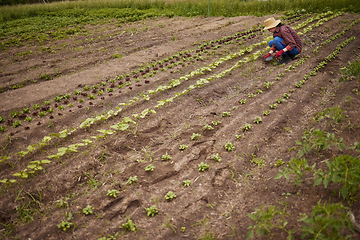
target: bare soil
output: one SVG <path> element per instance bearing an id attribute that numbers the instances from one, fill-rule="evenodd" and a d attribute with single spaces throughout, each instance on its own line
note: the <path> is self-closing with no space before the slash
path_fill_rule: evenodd
<path id="1" fill-rule="evenodd" d="M 303 51 L 291 64 L 310 56 L 305 62 L 289 72 L 284 70 L 290 65 L 278 66 L 275 62 L 265 63 L 261 57 L 243 64 L 229 74 L 191 91 L 160 108 L 156 108 L 156 113 L 140 120 L 136 134 L 132 125 L 130 131 L 119 131 L 97 140 L 91 138 L 99 134 L 98 130 L 106 129 L 124 119 L 149 108 L 153 110 L 158 101 L 169 98 L 195 84 L 197 80 L 211 76 L 231 67 L 238 61 L 258 50 L 265 49 L 264 44 L 251 52 L 220 65 L 212 71 L 189 79 L 179 86 L 150 96 L 150 100 L 141 100 L 123 109 L 120 114 L 87 129 L 79 129 L 65 139 L 53 140 L 48 146 L 22 157 L 15 155 L 31 144 L 39 143 L 46 135 L 77 127 L 86 119 L 111 110 L 137 96 L 142 97 L 147 90 L 154 89 L 199 68 L 206 66 L 225 56 L 264 40 L 270 34 L 258 32 L 256 36 L 203 52 L 201 60 L 190 60 L 165 71 L 158 71 L 154 76 L 140 77 L 138 83 L 132 72 L 185 50 L 193 56 L 201 44 L 243 32 L 263 23 L 267 17 L 244 16 L 231 18 L 158 18 L 120 25 L 115 22 L 104 25 L 85 26 L 86 33 L 66 39 L 8 49 L 0 54 L 0 85 L 5 91 L 1 93 L 0 114 L 8 119 L 11 112 L 28 107 L 33 113 L 32 105 L 48 100 L 55 111 L 44 117 L 33 116 L 33 121 L 28 123 L 22 120 L 22 126 L 14 128 L 9 120 L 2 125 L 9 127 L 1 136 L 1 156 L 13 157 L 1 163 L 1 178 L 13 179 L 13 174 L 26 168 L 30 161 L 45 159 L 49 155 L 57 153 L 58 149 L 90 138 L 93 143 L 44 166 L 44 170 L 12 184 L 2 184 L 0 207 L 0 233 L 7 239 L 96 239 L 119 232 L 118 239 L 213 239 L 204 237 L 212 235 L 214 239 L 245 239 L 250 225 L 255 224 L 247 215 L 262 206 L 287 204 L 286 210 L 290 214 L 288 228 L 298 230 L 295 239 L 300 239 L 301 223 L 297 221 L 300 213 L 310 214 L 313 207 L 319 202 L 340 202 L 347 205 L 338 195 L 338 186 L 331 186 L 327 189 L 313 185 L 313 176 L 307 176 L 300 187 L 284 179 L 274 180 L 280 168 L 275 165 L 279 160 L 286 162 L 297 155 L 296 140 L 300 140 L 305 130 L 316 127 L 335 134 L 350 146 L 360 138 L 358 80 L 339 82 L 341 66 L 360 58 L 360 29 L 358 24 L 337 39 L 326 45 L 315 54 L 312 50 L 350 25 L 360 15 L 346 13 L 329 21 L 301 36 L 304 44 Z M 357 37 L 342 50 L 338 56 L 313 76 L 300 88 L 295 88 L 295 84 L 311 71 L 341 43 L 352 36 Z M 339 124 L 329 121 L 316 122 L 313 117 L 321 111 L 338 105 L 349 118 Z M 331 149 L 323 152 L 312 152 L 306 159 L 323 167 L 325 160 L 348 152 Z M 91 100 L 85 95 L 75 96 L 74 91 L 92 92 L 83 90 L 84 86 L 99 85 L 101 81 L 106 82 L 103 95 Z M 111 80 L 128 73 L 132 87 L 125 86 L 108 93 L 106 89 L 111 88 Z M 137 232 L 124 232 L 119 228 L 125 221 L 128 216 L 139 228 Z M 66 232 L 56 226 L 66 219 L 67 212 L 72 212 L 74 225 Z M 291 89 L 296 89 L 287 100 L 272 110 L 268 107 Z M 156 204 L 159 214 L 148 218 L 144 209 Z M 359 201 L 349 204 L 356 217 L 360 218 Z M 71 92 L 70 99 L 55 103 L 54 97 Z M 86 216 L 80 211 L 89 204 L 94 208 L 94 214 Z M 221 121 L 213 130 L 203 131 L 203 125 Z M 308 18 L 304 16 L 297 20 L 284 22 L 294 27 Z M 210 168 L 201 173 L 197 168 L 201 162 L 208 163 Z M 277 230 L 272 238 L 286 239 L 286 233 Z M 178 196 L 169 202 L 164 197 L 169 190 Z M 68 208 L 60 208 L 56 205 L 61 198 L 69 203 Z M 106 195 L 113 188 L 120 192 L 115 199 Z M 236 150 L 228 152 L 223 146 L 232 141 Z M 252 124 L 252 130 L 245 132 L 240 130 L 247 123 Z M 210 157 L 218 152 L 222 159 L 219 163 Z M 135 175 L 139 181 L 131 185 L 126 181 Z M 194 132 L 202 134 L 198 140 L 190 140 Z M 150 164 L 156 167 L 151 173 L 143 170 Z M 169 154 L 173 159 L 166 161 L 161 160 L 163 154 Z M 255 116 L 262 116 L 261 124 L 253 123 Z M 264 82 L 274 82 L 270 89 L 264 88 Z M 183 187 L 183 180 L 191 180 L 190 187 Z M 25 86 L 14 90 L 12 86 L 25 82 Z M 184 152 L 179 150 L 180 144 L 189 146 Z M 352 239 L 359 239 L 360 235 L 354 231 Z M 269 110 L 271 115 L 263 116 L 263 110 Z M 223 112 L 230 112 L 230 117 L 222 117 Z M 239 104 L 240 99 L 247 99 L 246 104 Z M 57 108 L 61 105 L 65 106 L 64 111 Z M 280 80 L 273 80 L 282 73 Z M 252 92 L 256 97 L 248 97 Z M 243 135 L 239 139 L 234 135 Z"/>

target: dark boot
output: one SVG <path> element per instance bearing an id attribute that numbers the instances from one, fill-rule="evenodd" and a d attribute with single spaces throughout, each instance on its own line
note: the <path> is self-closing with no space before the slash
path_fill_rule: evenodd
<path id="1" fill-rule="evenodd" d="M 293 61 L 295 59 L 297 55 L 293 55 L 288 53 L 288 54 Z"/>
<path id="2" fill-rule="evenodd" d="M 282 60 L 278 62 L 278 65 L 286 64 L 292 61 L 291 57 L 286 53 L 284 54 L 282 54 Z"/>

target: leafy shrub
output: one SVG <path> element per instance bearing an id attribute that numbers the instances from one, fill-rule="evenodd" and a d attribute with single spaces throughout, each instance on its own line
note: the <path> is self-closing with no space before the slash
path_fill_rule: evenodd
<path id="1" fill-rule="evenodd" d="M 300 185 L 303 181 L 302 176 L 308 172 L 314 171 L 316 164 L 315 162 L 311 167 L 310 167 L 307 160 L 305 158 L 299 159 L 295 158 L 291 158 L 291 159 L 287 164 L 287 166 L 286 166 L 281 169 L 279 169 L 279 174 L 275 175 L 275 179 L 279 179 L 283 177 L 286 179 L 290 179 L 290 176 L 293 176 L 292 182 L 296 185 Z"/>
<path id="2" fill-rule="evenodd" d="M 317 170 L 315 175 L 316 177 L 314 184 L 319 186 L 322 182 L 326 189 L 329 183 L 330 182 L 337 183 L 341 184 L 340 192 L 342 197 L 346 199 L 353 197 L 357 195 L 360 189 L 360 158 L 356 158 L 352 156 L 348 155 L 341 155 L 336 157 L 331 161 L 326 161 L 328 169 L 323 171 L 322 169 Z"/>
<path id="3" fill-rule="evenodd" d="M 336 240 L 345 239 L 352 239 L 350 234 L 344 236 L 344 230 L 349 230 L 353 231 L 353 226 L 350 220 L 350 215 L 348 209 L 339 203 L 335 204 L 329 204 L 317 202 L 319 203 L 313 208 L 310 218 L 305 214 L 301 214 L 302 218 L 298 220 L 306 224 L 302 229 L 302 237 L 306 237 L 306 239 L 312 239 L 327 240 L 332 239 Z"/>

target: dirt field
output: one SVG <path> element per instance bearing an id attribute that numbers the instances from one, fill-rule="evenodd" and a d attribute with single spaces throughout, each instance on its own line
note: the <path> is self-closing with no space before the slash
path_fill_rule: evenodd
<path id="1" fill-rule="evenodd" d="M 0 86 L 3 90 L 0 103 L 0 115 L 6 119 L 1 125 L 8 128 L 0 134 L 1 146 L 0 179 L 16 179 L 15 183 L 2 183 L 0 207 L 0 233 L 7 239 L 96 239 L 119 232 L 118 239 L 245 239 L 249 226 L 255 223 L 247 216 L 262 206 L 287 204 L 288 228 L 298 230 L 294 239 L 300 239 L 302 223 L 297 221 L 300 213 L 310 214 L 313 207 L 319 202 L 341 202 L 351 208 L 356 218 L 360 220 L 360 209 L 358 200 L 349 204 L 338 195 L 338 186 L 313 186 L 313 176 L 304 176 L 304 182 L 298 186 L 285 179 L 274 179 L 280 168 L 276 163 L 288 161 L 298 155 L 296 140 L 301 140 L 304 132 L 312 128 L 332 132 L 349 146 L 360 140 L 359 95 L 359 81 L 339 82 L 341 66 L 360 58 L 360 24 L 356 24 L 328 44 L 321 44 L 350 26 L 360 15 L 345 13 L 332 19 L 329 13 L 317 27 L 318 18 L 299 28 L 304 45 L 302 53 L 288 65 L 278 66 L 275 61 L 266 64 L 262 59 L 267 52 L 266 45 L 260 43 L 270 36 L 269 32 L 256 31 L 268 16 L 260 17 L 251 16 L 230 18 L 157 18 L 119 26 L 117 23 L 84 27 L 84 32 L 71 38 L 7 49 L 0 53 Z M 350 150 L 342 152 L 334 148 L 319 152 L 313 150 L 306 157 L 310 163 L 325 166 L 324 160 L 340 154 L 353 154 Z M 337 124 L 330 120 L 314 121 L 315 114 L 338 105 L 348 119 Z M 335 58 L 309 78 L 300 88 L 295 86 L 342 43 L 354 36 Z M 299 26 L 315 15 L 302 16 L 282 21 L 293 27 Z M 29 162 L 44 159 L 52 160 L 34 173 L 30 173 Z M 119 228 L 129 217 L 138 227 L 137 232 L 125 232 Z M 69 212 L 73 217 L 67 221 L 73 223 L 66 232 L 58 228 L 58 224 L 67 219 Z M 146 216 L 145 208 L 157 206 L 158 212 L 154 217 Z M 81 128 L 83 121 L 98 116 L 98 120 L 89 127 Z M 287 233 L 276 229 L 273 239 L 286 239 Z M 94 214 L 86 215 L 81 210 L 88 205 L 92 206 Z M 172 190 L 177 196 L 171 202 L 163 197 Z M 61 148 L 68 148 L 67 153 L 57 158 L 49 156 L 58 154 Z M 99 120 L 111 110 L 119 112 L 114 116 Z M 12 175 L 26 170 L 29 176 L 21 178 Z M 114 129 L 119 123 L 130 127 L 124 131 Z M 285 101 L 272 105 L 286 93 L 290 97 Z M 175 79 L 180 85 L 161 89 Z M 230 141 L 236 148 L 229 152 L 224 147 Z M 61 138 L 58 133 L 66 129 L 72 134 Z M 108 190 L 118 190 L 117 197 L 107 196 Z M 199 171 L 200 163 L 209 164 L 209 169 Z M 39 147 L 45 136 L 52 137 L 49 142 Z M 211 157 L 218 153 L 222 159 L 218 162 Z M 153 171 L 144 171 L 149 164 L 154 167 Z M 184 180 L 191 180 L 190 186 L 184 187 Z M 360 235 L 354 231 L 352 239 L 359 239 Z M 261 123 L 254 123 L 255 117 L 261 117 Z M 162 160 L 162 155 L 169 155 L 172 159 Z M 251 130 L 244 129 L 245 124 L 251 124 Z M 14 127 L 15 121 L 21 121 L 21 126 Z M 128 178 L 137 176 L 132 185 Z M 25 117 L 33 117 L 31 122 L 24 121 Z M 202 73 L 195 70 L 208 66 Z M 34 104 L 39 104 L 39 109 L 33 109 Z M 312 50 L 320 46 L 317 54 Z M 183 145 L 188 147 L 183 150 L 178 149 Z M 148 109 L 157 111 L 146 114 Z M 19 116 L 11 117 L 18 110 Z M 129 116 L 134 122 L 125 121 Z M 16 88 L 17 83 L 25 86 Z M 49 105 L 42 103 L 51 100 Z"/>

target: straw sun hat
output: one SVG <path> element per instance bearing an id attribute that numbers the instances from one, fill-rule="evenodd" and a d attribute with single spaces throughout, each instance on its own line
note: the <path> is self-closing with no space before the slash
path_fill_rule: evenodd
<path id="1" fill-rule="evenodd" d="M 272 17 L 273 18 L 268 18 L 268 19 L 264 21 L 265 26 L 264 30 L 270 29 L 277 26 L 281 21 L 282 20 L 276 20 Z"/>

